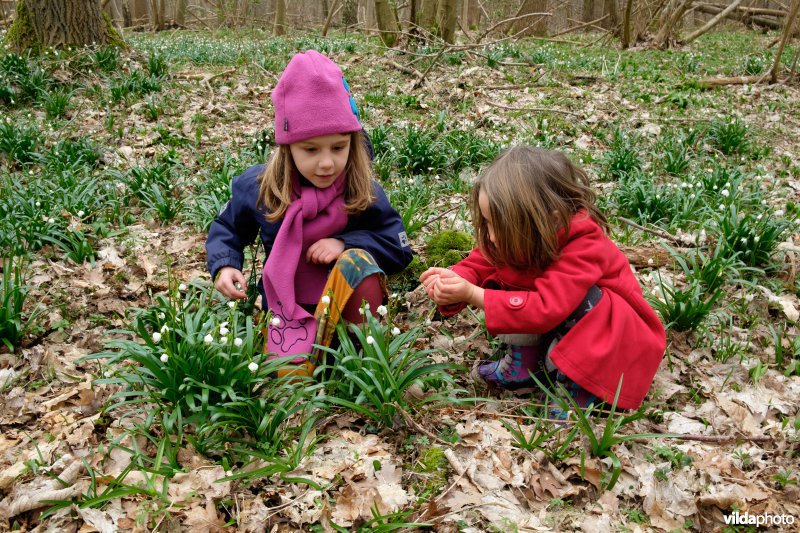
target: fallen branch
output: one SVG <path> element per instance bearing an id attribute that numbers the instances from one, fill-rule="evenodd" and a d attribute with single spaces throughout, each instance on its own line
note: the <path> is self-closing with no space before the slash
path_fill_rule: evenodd
<path id="1" fill-rule="evenodd" d="M 739 6 L 743 0 L 734 0 L 730 5 L 707 22 L 705 25 L 693 32 L 682 41 L 685 43 L 690 43 L 700 36 L 704 34 L 719 23 L 724 18 Z"/>
<path id="2" fill-rule="evenodd" d="M 707 88 L 716 86 L 737 85 L 744 85 L 757 84 L 761 83 L 767 79 L 767 76 L 763 75 L 757 75 L 755 76 L 744 76 L 722 77 L 714 77 L 698 80 L 699 86 Z"/>
<path id="3" fill-rule="evenodd" d="M 668 232 L 662 230 L 658 230 L 645 227 L 635 222 L 623 217 L 618 217 L 618 221 L 619 220 L 630 226 L 645 232 L 662 238 L 670 241 L 676 244 L 683 244 L 683 241 L 677 237 L 668 233 Z"/>
<path id="4" fill-rule="evenodd" d="M 680 440 L 702 442 L 718 444 L 725 444 L 735 442 L 771 442 L 772 438 L 766 435 L 756 436 L 715 435 L 690 435 L 670 434 L 669 438 Z M 656 431 L 662 433 L 667 433 L 664 429 L 656 426 Z"/>
<path id="5" fill-rule="evenodd" d="M 574 32 L 575 31 L 585 28 L 589 26 L 593 26 L 598 23 L 602 22 L 610 16 L 605 14 L 604 16 L 594 20 L 576 25 L 555 33 L 549 37 L 556 37 Z"/>

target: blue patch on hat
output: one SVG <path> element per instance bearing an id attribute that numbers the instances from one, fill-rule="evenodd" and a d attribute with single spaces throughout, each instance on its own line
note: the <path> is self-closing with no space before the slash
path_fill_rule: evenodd
<path id="1" fill-rule="evenodd" d="M 344 77 L 342 77 L 343 84 L 349 96 L 349 99 L 352 112 L 358 117 L 360 118 L 359 112 L 355 100 L 352 96 L 350 87 L 348 83 Z"/>

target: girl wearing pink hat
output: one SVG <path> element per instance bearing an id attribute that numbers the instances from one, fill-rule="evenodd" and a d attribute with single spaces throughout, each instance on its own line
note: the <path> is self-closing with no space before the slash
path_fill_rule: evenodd
<path id="1" fill-rule="evenodd" d="M 242 270 L 244 249 L 259 233 L 267 255 L 262 274 L 262 297 L 272 316 L 267 333 L 267 350 L 275 356 L 294 356 L 294 373 L 311 374 L 317 362 L 313 344 L 330 345 L 338 318 L 359 323 L 359 309 L 365 301 L 375 310 L 386 296 L 385 275 L 401 271 L 411 262 L 412 254 L 401 218 L 388 202 L 385 192 L 373 178 L 371 166 L 371 146 L 360 124 L 356 105 L 340 69 L 326 56 L 312 50 L 293 56 L 272 93 L 275 115 L 275 140 L 278 147 L 268 164 L 252 167 L 233 179 L 231 200 L 212 223 L 207 240 L 208 266 L 217 289 L 229 298 L 240 299 L 246 296 L 235 284 L 247 285 Z"/>

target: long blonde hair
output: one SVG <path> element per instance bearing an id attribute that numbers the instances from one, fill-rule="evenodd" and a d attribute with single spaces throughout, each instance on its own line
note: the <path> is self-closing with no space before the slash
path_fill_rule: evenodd
<path id="1" fill-rule="evenodd" d="M 292 176 L 297 170 L 288 145 L 279 145 L 276 151 L 258 179 L 260 184 L 258 206 L 264 206 L 268 211 L 266 217 L 268 221 L 275 222 L 283 217 L 292 200 Z M 362 137 L 362 131 L 350 133 L 350 145 L 348 159 L 345 169 L 345 188 L 344 193 L 346 213 L 357 213 L 363 211 L 374 202 L 372 165 L 366 147 L 366 139 Z"/>
<path id="2" fill-rule="evenodd" d="M 569 232 L 570 220 L 581 208 L 600 225 L 604 232 L 608 232 L 608 221 L 595 204 L 596 195 L 590 187 L 588 176 L 562 153 L 526 146 L 516 146 L 502 153 L 489 167 L 477 181 L 473 189 L 471 206 L 473 223 L 479 248 L 485 256 L 497 265 L 523 269 L 544 270 L 560 254 L 559 231 Z M 478 199 L 481 192 L 487 197 L 496 245 L 491 242 L 486 222 L 479 208 Z"/>

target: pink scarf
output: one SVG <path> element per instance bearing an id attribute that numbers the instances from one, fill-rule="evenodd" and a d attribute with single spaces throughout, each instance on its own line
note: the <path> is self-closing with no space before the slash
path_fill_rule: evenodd
<path id="1" fill-rule="evenodd" d="M 268 330 L 267 346 L 269 353 L 278 356 L 307 354 L 312 352 L 312 346 L 315 341 L 317 324 L 313 316 L 298 304 L 317 304 L 327 280 L 329 266 L 309 263 L 305 261 L 305 254 L 309 246 L 320 239 L 341 232 L 347 224 L 347 215 L 344 209 L 344 190 L 345 178 L 343 172 L 330 187 L 321 189 L 311 185 L 301 187 L 298 174 L 294 176 L 292 201 L 287 210 L 262 273 L 262 281 L 272 318 Z M 297 357 L 294 362 L 302 362 L 303 357 Z"/>

